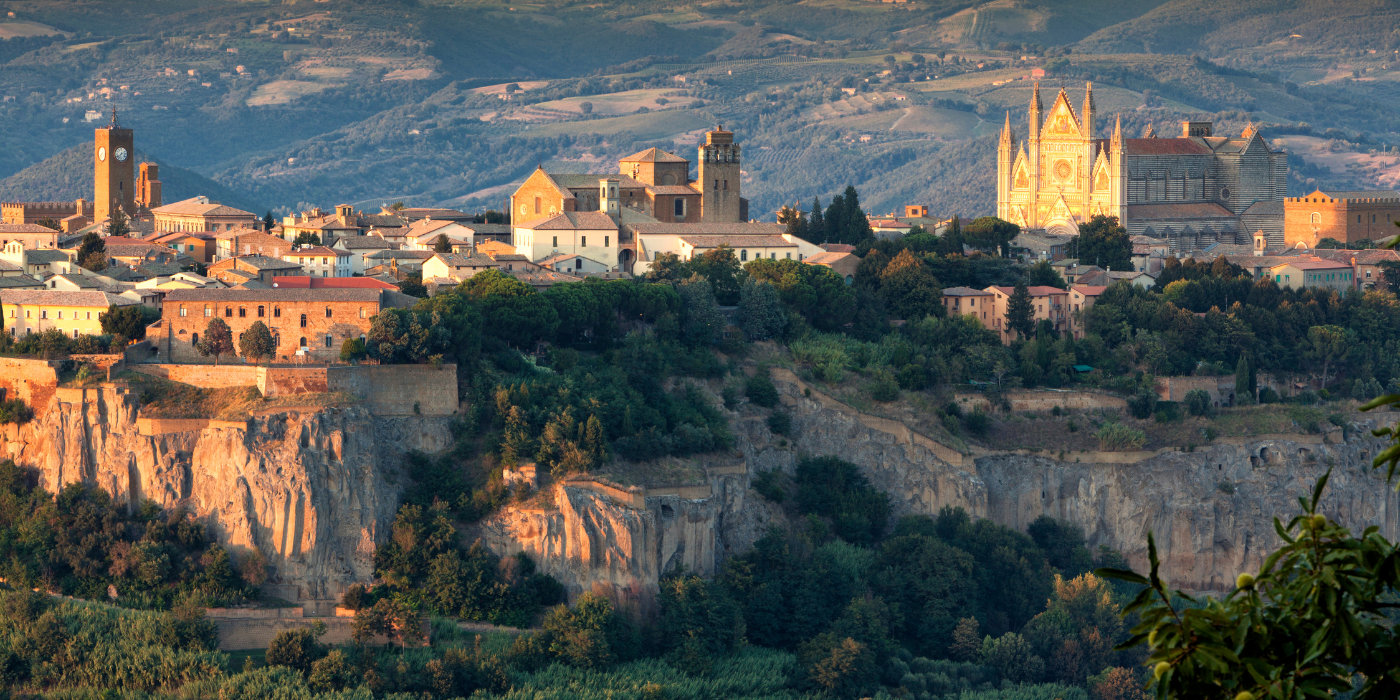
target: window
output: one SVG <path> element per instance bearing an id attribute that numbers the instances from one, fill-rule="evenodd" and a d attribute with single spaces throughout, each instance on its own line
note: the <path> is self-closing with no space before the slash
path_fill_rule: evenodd
<path id="1" fill-rule="evenodd" d="M 552 239 L 552 247 L 557 249 L 558 245 L 558 236 L 553 236 Z"/>
<path id="2" fill-rule="evenodd" d="M 360 307 L 358 311 L 359 313 L 359 318 L 363 319 L 366 318 L 366 310 L 364 307 Z"/>
<path id="3" fill-rule="evenodd" d="M 281 312 L 280 307 L 273 307 L 273 318 L 281 318 Z"/>
<path id="4" fill-rule="evenodd" d="M 685 199 L 678 197 L 673 200 L 674 204 L 674 215 L 677 217 L 685 217 Z"/>
<path id="5" fill-rule="evenodd" d="M 206 304 L 204 308 L 204 317 L 211 317 L 213 314 L 213 310 L 211 305 Z"/>
<path id="6" fill-rule="evenodd" d="M 301 314 L 300 321 L 300 326 L 304 328 L 307 327 L 308 323 L 307 314 Z M 303 338 L 302 345 L 305 346 L 305 342 Z"/>
<path id="7" fill-rule="evenodd" d="M 740 260 L 743 261 L 747 261 L 747 251 L 745 250 L 741 250 Z"/>
<path id="8" fill-rule="evenodd" d="M 728 188 L 727 183 L 727 179 L 725 180 L 723 180 L 723 189 L 727 191 Z"/>
<path id="9" fill-rule="evenodd" d="M 233 313 L 232 307 L 226 305 L 225 310 L 225 317 L 232 317 Z"/>
<path id="10" fill-rule="evenodd" d="M 275 347 L 280 347 L 280 334 L 276 333 L 272 333 L 272 340 Z"/>
<path id="11" fill-rule="evenodd" d="M 582 266 L 582 259 L 580 258 L 576 258 L 575 261 L 575 269 L 577 270 L 581 270 Z"/>
<path id="12" fill-rule="evenodd" d="M 1357 218 L 1357 223 L 1362 223 L 1362 215 L 1358 215 Z"/>
<path id="13" fill-rule="evenodd" d="M 328 334 L 325 337 L 325 348 L 332 348 L 333 339 L 332 335 Z"/>
<path id="14" fill-rule="evenodd" d="M 720 182 L 717 178 L 714 182 L 714 190 L 718 191 L 719 189 L 719 182 Z"/>
<path id="15" fill-rule="evenodd" d="M 46 319 L 48 318 L 47 311 L 46 309 L 42 309 L 41 312 L 41 319 Z"/>
<path id="16" fill-rule="evenodd" d="M 771 254 L 770 252 L 770 259 L 775 260 L 776 260 L 776 252 L 772 252 Z"/>
<path id="17" fill-rule="evenodd" d="M 240 306 L 238 310 L 238 315 L 241 319 L 246 317 L 246 307 Z"/>
<path id="18" fill-rule="evenodd" d="M 332 316 L 332 308 L 330 307 L 326 307 L 325 310 L 325 317 L 327 318 L 331 318 Z"/>
<path id="19" fill-rule="evenodd" d="M 194 333 L 191 337 L 191 345 L 198 345 L 199 339 L 198 333 Z"/>
<path id="20" fill-rule="evenodd" d="M 61 310 L 57 311 L 57 320 L 62 320 L 63 318 L 63 312 L 64 311 Z"/>
<path id="21" fill-rule="evenodd" d="M 265 308 L 262 304 L 257 307 L 257 318 L 261 318 L 265 317 Z"/>
<path id="22" fill-rule="evenodd" d="M 604 243 L 603 247 L 605 248 L 609 247 L 610 243 L 610 237 L 605 235 L 604 239 Z"/>
<path id="23" fill-rule="evenodd" d="M 1321 224 L 1321 216 L 1319 212 L 1313 212 L 1310 216 L 1310 223 L 1315 224 Z"/>
<path id="24" fill-rule="evenodd" d="M 299 339 L 299 346 L 303 348 L 307 347 L 307 340 L 304 336 Z"/>
<path id="25" fill-rule="evenodd" d="M 586 240 L 586 236 L 582 236 L 580 239 L 580 244 L 583 248 L 587 246 Z"/>
<path id="26" fill-rule="evenodd" d="M 534 202 L 534 214 L 541 214 L 542 205 L 542 201 L 540 196 L 536 196 Z"/>
<path id="27" fill-rule="evenodd" d="M 187 310 L 185 305 L 181 304 L 179 308 L 179 317 L 187 317 Z"/>
<path id="28" fill-rule="evenodd" d="M 791 259 L 791 252 L 787 252 L 786 255 L 786 259 Z"/>

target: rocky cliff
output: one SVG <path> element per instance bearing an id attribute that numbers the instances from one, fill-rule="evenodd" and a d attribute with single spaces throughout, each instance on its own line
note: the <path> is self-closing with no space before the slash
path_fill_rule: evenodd
<path id="1" fill-rule="evenodd" d="M 410 449 L 437 452 L 451 443 L 445 418 L 371 416 L 364 407 L 287 410 L 238 421 L 154 421 L 141 419 L 135 400 L 121 388 L 108 386 L 98 390 L 59 390 L 41 416 L 23 426 L 4 425 L 5 456 L 40 470 L 45 486 L 53 492 L 70 483 L 95 484 L 133 506 L 146 498 L 168 507 L 182 504 L 204 519 L 213 533 L 236 553 L 260 552 L 267 561 L 271 590 L 291 600 L 330 600 L 351 582 L 371 579 L 374 542 L 390 526 L 398 505 L 398 486 L 393 482 L 401 456 Z"/>

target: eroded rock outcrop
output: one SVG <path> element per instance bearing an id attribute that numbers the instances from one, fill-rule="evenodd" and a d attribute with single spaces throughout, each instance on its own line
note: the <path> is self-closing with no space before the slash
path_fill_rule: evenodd
<path id="1" fill-rule="evenodd" d="M 353 581 L 367 581 L 372 577 L 374 542 L 387 532 L 398 506 L 399 486 L 392 481 L 407 450 L 438 451 L 451 444 L 445 418 L 375 417 L 362 407 L 284 410 L 237 421 L 142 421 L 135 400 L 120 388 L 104 387 L 100 390 L 60 390 L 42 415 L 21 427 L 5 426 L 5 456 L 39 470 L 46 488 L 54 492 L 71 483 L 93 484 L 108 490 L 118 501 L 135 505 L 148 498 L 168 508 L 182 504 L 206 521 L 212 532 L 235 552 L 261 552 L 267 563 L 272 591 L 291 600 L 331 600 Z"/>

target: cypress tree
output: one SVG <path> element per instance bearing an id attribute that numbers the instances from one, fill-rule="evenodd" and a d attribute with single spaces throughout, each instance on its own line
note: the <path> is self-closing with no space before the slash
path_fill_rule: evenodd
<path id="1" fill-rule="evenodd" d="M 818 244 L 826 242 L 826 235 L 824 218 L 819 199 L 814 196 L 811 213 L 808 218 L 808 233 L 810 242 Z"/>
<path id="2" fill-rule="evenodd" d="M 1009 329 L 1015 331 L 1021 339 L 1027 338 L 1034 332 L 1033 305 L 1029 293 L 1024 281 L 1017 283 L 1011 296 L 1008 301 L 1006 315 L 1006 324 Z"/>
<path id="3" fill-rule="evenodd" d="M 825 230 L 824 242 L 844 242 L 848 219 L 845 200 L 841 195 L 833 196 L 831 205 L 826 209 L 824 222 Z"/>

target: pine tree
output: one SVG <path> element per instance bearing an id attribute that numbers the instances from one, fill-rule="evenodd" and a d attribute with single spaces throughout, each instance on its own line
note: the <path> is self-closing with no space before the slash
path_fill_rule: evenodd
<path id="1" fill-rule="evenodd" d="M 264 230 L 269 232 L 275 227 L 275 219 L 271 210 L 268 210 L 263 217 Z"/>
<path id="2" fill-rule="evenodd" d="M 770 283 L 758 281 L 749 276 L 742 285 L 737 316 L 738 325 L 751 340 L 765 340 L 780 336 L 787 323 L 786 309 L 783 305 L 775 288 Z"/>
<path id="3" fill-rule="evenodd" d="M 105 240 L 95 232 L 88 232 L 84 237 L 77 252 L 77 259 L 79 264 L 86 269 L 96 272 L 100 272 L 108 267 L 105 251 Z"/>
<path id="4" fill-rule="evenodd" d="M 913 322 L 932 315 L 936 317 L 945 313 L 942 304 L 941 286 L 935 276 L 920 259 L 905 248 L 881 271 L 880 294 L 885 308 L 892 317 Z"/>
<path id="5" fill-rule="evenodd" d="M 824 218 L 822 209 L 818 198 L 814 196 L 811 213 L 808 218 L 808 229 L 809 241 L 816 244 L 820 244 L 826 242 L 826 235 Z"/>
<path id="6" fill-rule="evenodd" d="M 965 242 L 959 217 L 954 216 L 951 221 L 949 227 L 943 236 L 941 241 L 940 252 L 944 255 L 963 255 Z"/>
<path id="7" fill-rule="evenodd" d="M 606 440 L 601 423 L 596 414 L 590 416 L 586 424 L 583 447 L 593 461 L 594 465 L 600 465 L 606 460 Z"/>
<path id="8" fill-rule="evenodd" d="M 116 207 L 112 212 L 107 229 L 108 237 L 126 237 L 130 233 L 130 229 L 127 217 L 121 207 Z"/>
<path id="9" fill-rule="evenodd" d="M 532 454 L 531 445 L 530 429 L 524 413 L 519 406 L 512 406 L 507 415 L 501 447 L 501 453 L 502 463 L 508 466 L 516 466 L 528 460 Z"/>
<path id="10" fill-rule="evenodd" d="M 445 235 L 439 235 L 434 245 L 434 252 L 442 254 L 452 252 L 452 246 L 450 238 L 444 234 Z"/>
<path id="11" fill-rule="evenodd" d="M 1028 338 L 1034 330 L 1033 305 L 1027 288 L 1024 282 L 1018 282 L 1008 302 L 1005 316 L 1007 328 L 1017 333 L 1019 338 Z"/>
<path id="12" fill-rule="evenodd" d="M 867 216 L 861 208 L 857 191 L 853 186 L 848 185 L 844 193 L 845 213 L 847 219 L 843 238 L 839 242 L 851 244 L 857 244 L 873 235 Z"/>
<path id="13" fill-rule="evenodd" d="M 844 197 L 838 195 L 833 197 L 831 205 L 826 208 L 824 220 L 824 242 L 841 242 L 845 240 L 846 226 L 848 219 Z"/>
<path id="14" fill-rule="evenodd" d="M 682 325 L 682 332 L 687 342 L 694 346 L 707 346 L 717 341 L 724 328 L 724 319 L 709 282 L 698 274 L 679 285 L 683 318 Z"/>

